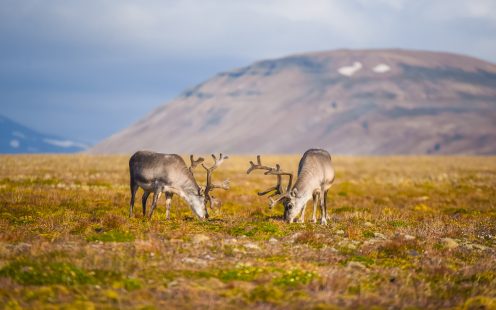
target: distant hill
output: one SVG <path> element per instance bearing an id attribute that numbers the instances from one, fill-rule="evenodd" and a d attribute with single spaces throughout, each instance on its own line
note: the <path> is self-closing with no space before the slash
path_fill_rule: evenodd
<path id="1" fill-rule="evenodd" d="M 77 152 L 85 150 L 87 146 L 83 144 L 55 136 L 42 134 L 34 130 L 15 122 L 8 118 L 0 115 L 0 153 L 64 153 Z"/>
<path id="2" fill-rule="evenodd" d="M 249 66 L 221 73 L 188 90 L 171 102 L 163 105 L 132 126 L 110 137 L 90 150 L 94 153 L 130 153 L 139 149 L 149 149 L 163 152 L 200 153 L 224 151 L 231 153 L 301 153 L 309 147 L 321 147 L 338 154 L 496 154 L 496 64 L 457 54 L 392 49 L 388 50 L 342 50 L 304 54 L 257 62 Z"/>

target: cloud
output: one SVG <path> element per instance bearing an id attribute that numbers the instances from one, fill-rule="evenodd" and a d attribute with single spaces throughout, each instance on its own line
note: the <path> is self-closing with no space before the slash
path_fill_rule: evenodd
<path id="1" fill-rule="evenodd" d="M 300 52 L 341 48 L 370 48 L 397 47 L 457 52 L 496 61 L 496 2 L 492 0 L 375 0 L 253 0 L 249 1 L 221 0 L 195 1 L 191 0 L 105 1 L 88 0 L 82 1 L 0 0 L 0 100 L 8 103 L 3 112 L 15 119 L 55 133 L 57 129 L 71 133 L 74 138 L 99 139 L 147 114 L 151 108 L 177 95 L 185 88 L 201 81 L 218 72 L 265 58 L 273 58 Z M 85 129 L 88 119 L 92 119 L 92 129 Z M 41 112 L 47 120 L 33 117 Z M 53 119 L 59 120 L 60 127 Z"/>

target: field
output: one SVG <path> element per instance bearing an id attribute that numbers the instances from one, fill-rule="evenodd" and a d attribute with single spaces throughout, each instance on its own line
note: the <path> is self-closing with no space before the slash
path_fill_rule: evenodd
<path id="1" fill-rule="evenodd" d="M 69 309 L 114 308 L 158 309 L 163 308 L 237 309 L 244 308 L 272 309 L 407 308 L 427 308 L 496 309 L 496 157 L 333 157 L 337 176 L 328 198 L 329 225 L 282 223 L 282 206 L 269 211 L 266 198 L 257 196 L 256 191 L 273 185 L 274 179 L 257 172 L 246 175 L 249 157 L 233 156 L 214 173 L 214 180 L 231 179 L 231 190 L 216 192 L 224 205 L 210 212 L 210 219 L 202 222 L 195 219 L 184 202 L 174 196 L 170 221 L 165 219 L 165 199 L 161 199 L 152 221 L 142 217 L 140 189 L 133 218 L 128 218 L 129 184 L 127 158 L 122 156 L 42 155 L 38 156 L 0 156 L 0 303 L 7 309 L 65 307 Z M 268 156 L 262 159 L 268 164 L 280 163 L 283 169 L 296 171 L 298 156 Z M 196 168 L 195 174 L 203 185 L 204 170 Z M 311 205 L 305 218 L 310 219 Z"/>

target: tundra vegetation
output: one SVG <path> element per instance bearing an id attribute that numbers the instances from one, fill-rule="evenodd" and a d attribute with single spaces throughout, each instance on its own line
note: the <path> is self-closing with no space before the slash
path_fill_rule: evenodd
<path id="1" fill-rule="evenodd" d="M 257 196 L 257 192 L 273 185 L 276 180 L 262 174 L 245 175 L 252 156 L 232 156 L 216 173 L 220 179 L 231 179 L 231 190 L 217 192 L 223 206 L 209 212 L 210 218 L 204 221 L 197 220 L 185 203 L 175 195 L 170 220 L 166 220 L 165 199 L 161 199 L 151 221 L 138 212 L 128 219 L 129 187 L 128 156 L 53 155 L 0 156 L 0 304 L 7 308 L 129 308 L 154 309 L 178 307 L 215 309 L 236 308 L 311 308 L 318 309 L 351 308 L 458 308 L 475 309 L 496 307 L 496 157 L 333 157 L 336 179 L 328 197 L 328 225 L 287 223 L 282 220 L 283 210 L 281 204 L 269 210 L 266 197 Z M 264 164 L 296 168 L 300 156 L 264 156 Z M 199 184 L 205 184 L 205 174 L 198 174 Z M 313 211 L 308 207 L 307 216 Z"/>

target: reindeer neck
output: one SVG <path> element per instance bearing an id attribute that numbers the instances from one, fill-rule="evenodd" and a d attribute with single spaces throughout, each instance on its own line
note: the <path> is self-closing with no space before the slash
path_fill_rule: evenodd
<path id="1" fill-rule="evenodd" d="M 298 177 L 295 184 L 294 183 L 293 189 L 296 189 L 298 193 L 298 196 L 311 196 L 316 188 L 315 187 L 319 184 L 314 184 L 315 179 L 312 174 L 310 170 L 308 169 L 303 168 L 298 175 Z"/>

